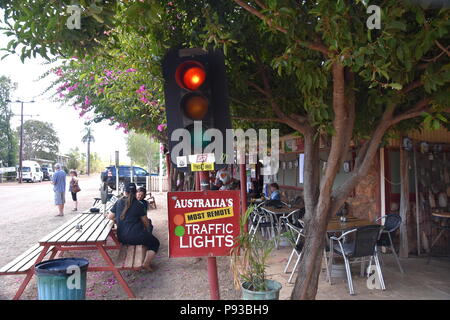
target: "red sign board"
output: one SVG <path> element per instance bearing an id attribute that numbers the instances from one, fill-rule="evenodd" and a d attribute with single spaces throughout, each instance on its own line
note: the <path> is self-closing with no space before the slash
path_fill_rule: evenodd
<path id="1" fill-rule="evenodd" d="M 240 219 L 240 193 L 237 189 L 236 191 L 205 191 L 183 192 L 168 192 L 168 199 L 169 250 L 169 257 L 227 256 L 234 245 L 235 238 L 239 235 L 240 229 L 239 221 Z"/>

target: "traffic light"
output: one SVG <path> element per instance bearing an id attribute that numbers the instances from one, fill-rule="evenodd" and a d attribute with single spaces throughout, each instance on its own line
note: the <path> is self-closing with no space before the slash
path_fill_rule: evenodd
<path id="1" fill-rule="evenodd" d="M 216 140 L 205 137 L 205 132 L 209 129 L 217 129 L 222 133 L 223 141 L 222 153 L 215 149 L 215 155 L 216 163 L 226 152 L 226 129 L 231 129 L 231 121 L 229 112 L 228 93 L 223 52 L 216 50 L 206 51 L 200 48 L 190 48 L 186 49 L 171 49 L 163 60 L 163 73 L 165 84 L 165 99 L 169 147 L 170 153 L 180 141 L 171 141 L 172 133 L 177 129 L 183 128 L 189 132 L 191 137 L 190 146 L 190 151 L 180 151 L 176 156 L 186 156 L 204 153 L 205 148 Z M 190 171 L 190 166 L 176 168 L 183 171 Z M 177 166 L 176 157 L 170 158 L 173 164 Z M 215 169 L 221 169 L 224 165 L 216 165 Z"/>

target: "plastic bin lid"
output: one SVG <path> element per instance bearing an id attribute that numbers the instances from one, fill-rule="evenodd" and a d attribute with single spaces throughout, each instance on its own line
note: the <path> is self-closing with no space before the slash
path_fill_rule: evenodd
<path id="1" fill-rule="evenodd" d="M 87 271 L 89 263 L 88 259 L 80 258 L 60 258 L 62 259 L 57 259 L 45 261 L 40 263 L 35 266 L 35 270 L 36 274 L 41 275 L 61 275 L 70 276 L 74 271 L 67 272 L 68 268 L 72 266 L 78 266 L 80 269 L 80 271 Z"/>

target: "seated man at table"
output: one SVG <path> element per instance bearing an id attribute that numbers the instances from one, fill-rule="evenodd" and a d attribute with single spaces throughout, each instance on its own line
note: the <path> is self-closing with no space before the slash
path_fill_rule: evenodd
<path id="1" fill-rule="evenodd" d="M 137 190 L 135 183 L 128 183 L 125 189 L 125 196 L 116 202 L 108 215 L 108 218 L 115 221 L 117 225 L 117 233 L 118 239 L 122 244 L 131 245 L 143 245 L 148 249 L 143 264 L 143 269 L 149 271 L 153 271 L 150 265 L 158 250 L 160 245 L 159 241 L 149 230 L 151 223 L 147 216 L 147 212 L 143 204 L 136 198 Z"/>
<path id="2" fill-rule="evenodd" d="M 279 189 L 279 185 L 276 183 L 271 183 L 269 187 L 271 192 L 270 196 L 270 200 L 281 200 L 280 192 Z"/>

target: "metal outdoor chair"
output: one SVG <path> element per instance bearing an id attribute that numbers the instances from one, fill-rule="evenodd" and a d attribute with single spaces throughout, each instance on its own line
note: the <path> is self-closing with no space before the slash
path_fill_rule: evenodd
<path id="1" fill-rule="evenodd" d="M 345 232 L 339 237 L 332 236 L 330 245 L 329 274 L 331 274 L 333 259 L 335 253 L 343 257 L 345 265 L 346 272 L 350 295 L 354 295 L 354 291 L 351 273 L 350 263 L 361 263 L 361 268 L 362 272 L 366 260 L 364 259 L 369 258 L 369 271 L 372 263 L 372 257 L 374 260 L 378 277 L 382 290 L 385 290 L 385 286 L 379 261 L 377 251 L 377 243 L 381 230 L 381 225 L 370 225 L 368 226 L 359 227 Z M 354 236 L 353 240 L 347 241 L 350 235 Z M 338 247 L 334 247 L 333 242 L 338 242 Z M 331 277 L 330 275 L 330 284 L 332 284 Z"/>
<path id="2" fill-rule="evenodd" d="M 404 273 L 403 269 L 400 263 L 399 258 L 394 247 L 391 234 L 393 234 L 400 227 L 402 220 L 399 214 L 388 214 L 375 220 L 375 222 L 379 222 L 380 220 L 385 219 L 383 229 L 380 236 L 379 240 L 377 242 L 377 247 L 384 246 L 389 246 L 394 255 L 395 259 L 402 274 Z"/>
<path id="3" fill-rule="evenodd" d="M 262 205 L 264 205 L 264 202 L 254 208 L 249 220 L 250 224 L 249 229 L 249 235 L 253 235 L 260 231 L 262 236 L 275 239 L 277 245 L 276 232 L 277 222 L 273 215 L 266 211 L 261 208 Z"/>
<path id="4" fill-rule="evenodd" d="M 295 236 L 295 243 L 293 244 L 293 248 L 286 265 L 283 273 L 289 273 L 288 269 L 291 263 L 294 254 L 296 254 L 297 258 L 287 283 L 291 283 L 293 276 L 296 271 L 298 264 L 301 258 L 305 235 L 304 234 L 304 223 L 299 219 L 297 225 L 292 224 L 288 222 L 286 225 L 293 233 Z"/>

